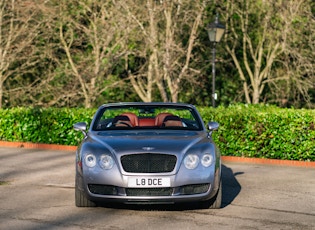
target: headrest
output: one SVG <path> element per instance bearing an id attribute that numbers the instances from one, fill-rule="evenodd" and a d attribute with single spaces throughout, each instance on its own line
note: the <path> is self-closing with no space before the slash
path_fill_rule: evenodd
<path id="1" fill-rule="evenodd" d="M 171 120 L 174 121 L 181 121 L 181 120 L 178 116 L 170 115 L 171 116 L 167 116 L 164 118 L 164 122 Z"/>

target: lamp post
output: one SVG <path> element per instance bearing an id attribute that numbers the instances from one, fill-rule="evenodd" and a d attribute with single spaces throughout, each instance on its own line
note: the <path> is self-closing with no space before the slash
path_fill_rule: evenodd
<path id="1" fill-rule="evenodd" d="M 209 39 L 213 46 L 212 49 L 212 106 L 215 107 L 215 100 L 217 99 L 217 95 L 215 92 L 215 68 L 216 48 L 216 43 L 220 42 L 221 39 L 225 31 L 225 26 L 219 22 L 218 15 L 219 14 L 217 14 L 214 22 L 209 24 L 207 28 Z"/>

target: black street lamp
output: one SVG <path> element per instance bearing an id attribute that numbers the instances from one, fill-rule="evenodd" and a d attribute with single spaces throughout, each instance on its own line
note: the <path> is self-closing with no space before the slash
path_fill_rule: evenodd
<path id="1" fill-rule="evenodd" d="M 224 25 L 219 22 L 218 16 L 219 17 L 217 13 L 215 20 L 215 22 L 209 24 L 207 28 L 209 39 L 213 46 L 212 53 L 212 106 L 215 107 L 215 100 L 217 99 L 217 95 L 215 92 L 215 68 L 216 48 L 216 43 L 220 42 L 221 39 L 225 31 L 225 25 Z"/>

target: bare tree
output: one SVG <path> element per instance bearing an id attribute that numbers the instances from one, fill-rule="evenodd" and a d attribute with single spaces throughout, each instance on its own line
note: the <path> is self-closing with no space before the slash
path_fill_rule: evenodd
<path id="1" fill-rule="evenodd" d="M 297 1 L 285 2 L 280 6 L 282 10 L 282 14 L 280 15 L 285 23 L 283 31 L 286 31 L 287 35 L 287 43 L 283 54 L 278 58 L 281 65 L 280 67 L 272 71 L 273 78 L 268 83 L 276 101 L 281 105 L 287 105 L 289 102 L 297 107 L 307 103 L 310 106 L 311 99 L 309 93 L 309 89 L 314 88 L 315 72 L 315 64 L 314 60 L 315 56 L 315 18 L 312 12 L 312 1 L 306 0 L 308 1 Z M 284 80 L 274 82 L 273 79 L 282 79 Z M 284 92 L 285 90 L 286 94 L 282 95 L 278 92 Z"/>
<path id="2" fill-rule="evenodd" d="M 0 0 L 0 109 L 3 105 L 3 96 L 5 92 L 4 84 L 9 78 L 13 78 L 26 72 L 38 62 L 36 50 L 32 44 L 38 35 L 38 28 L 41 23 L 35 17 L 42 14 L 40 12 L 41 10 L 40 3 L 32 1 L 18 0 Z"/>
<path id="3" fill-rule="evenodd" d="M 153 92 L 156 92 L 155 86 L 157 86 L 158 91 L 162 100 L 177 102 L 181 84 L 184 78 L 194 82 L 194 76 L 201 71 L 191 67 L 191 63 L 194 58 L 193 50 L 198 44 L 198 30 L 202 24 L 202 18 L 205 12 L 207 1 L 177 0 L 164 0 L 160 1 L 146 0 L 144 4 L 138 4 L 144 1 L 117 1 L 125 11 L 123 12 L 132 24 L 129 26 L 131 31 L 138 31 L 133 35 L 138 44 L 137 49 L 130 50 L 129 57 L 141 57 L 143 61 L 137 70 L 133 72 L 129 70 L 129 66 L 125 66 L 129 71 L 129 77 L 134 88 L 143 101 L 151 101 Z"/>
<path id="4" fill-rule="evenodd" d="M 271 0 L 249 1 L 242 1 L 236 0 L 228 2 L 225 17 L 227 21 L 227 32 L 225 37 L 226 45 L 226 49 L 231 56 L 240 76 L 240 79 L 243 83 L 243 89 L 246 100 L 246 102 L 256 104 L 261 100 L 261 96 L 267 84 L 277 84 L 280 80 L 294 81 L 302 94 L 306 93 L 308 86 L 307 79 L 302 79 L 299 73 L 290 74 L 290 60 L 282 57 L 287 55 L 292 51 L 293 39 L 301 39 L 296 36 L 292 37 L 293 31 L 297 30 L 302 31 L 304 27 L 296 28 L 294 23 L 296 19 L 303 16 L 306 2 L 303 0 L 291 0 L 287 1 L 279 0 L 275 1 Z M 303 57 L 303 54 L 295 49 L 293 56 L 297 57 L 298 63 L 303 60 L 297 56 Z M 287 71 L 275 71 L 280 68 Z"/>
<path id="5" fill-rule="evenodd" d="M 80 0 L 68 1 L 64 0 L 60 5 L 60 12 L 59 36 L 61 46 L 66 55 L 68 65 L 65 66 L 65 71 L 68 76 L 73 76 L 78 84 L 77 93 L 83 97 L 85 107 L 90 108 L 98 95 L 105 91 L 109 86 L 104 83 L 107 77 L 111 75 L 113 69 L 119 58 L 125 54 L 122 50 L 124 46 L 124 24 L 117 16 L 117 9 L 115 9 L 115 4 L 111 1 L 98 1 Z"/>

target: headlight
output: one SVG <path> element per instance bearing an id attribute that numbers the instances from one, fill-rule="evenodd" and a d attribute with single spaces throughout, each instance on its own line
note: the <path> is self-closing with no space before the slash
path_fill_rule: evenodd
<path id="1" fill-rule="evenodd" d="M 213 159 L 214 159 L 212 155 L 210 154 L 204 154 L 201 160 L 201 162 L 204 167 L 208 167 L 213 163 Z"/>
<path id="2" fill-rule="evenodd" d="M 198 166 L 199 162 L 199 157 L 197 155 L 193 154 L 190 154 L 186 156 L 184 160 L 184 164 L 187 169 L 194 169 Z"/>
<path id="3" fill-rule="evenodd" d="M 95 155 L 91 154 L 87 154 L 85 158 L 85 163 L 87 166 L 92 168 L 93 167 L 96 165 L 96 159 Z"/>
<path id="4" fill-rule="evenodd" d="M 102 168 L 107 170 L 111 169 L 114 165 L 115 162 L 114 162 L 113 158 L 109 155 L 101 155 L 99 163 Z"/>

